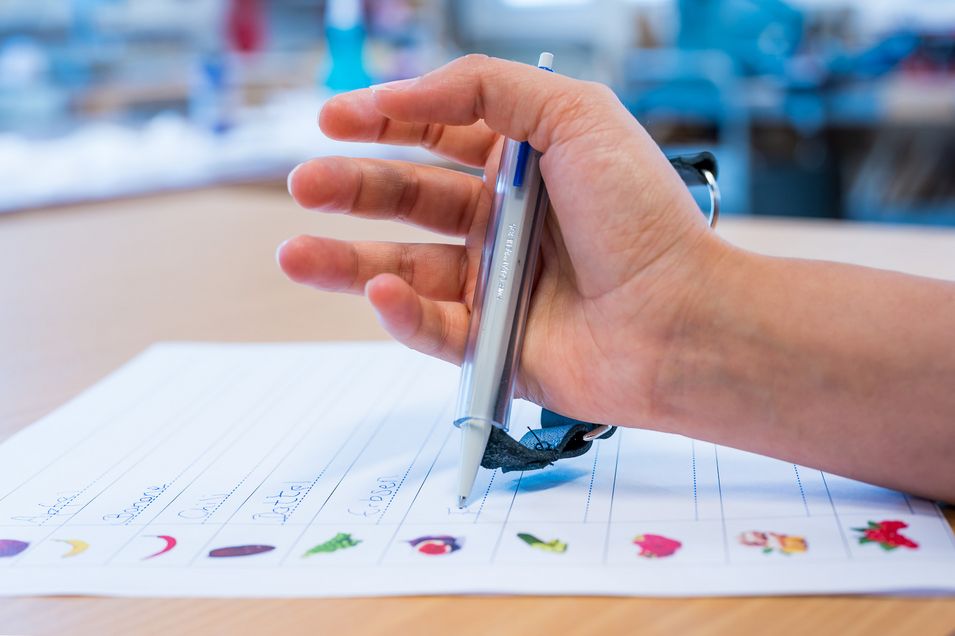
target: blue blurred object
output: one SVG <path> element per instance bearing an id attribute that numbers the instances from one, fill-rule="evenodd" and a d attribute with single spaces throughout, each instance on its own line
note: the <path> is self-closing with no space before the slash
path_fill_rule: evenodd
<path id="1" fill-rule="evenodd" d="M 326 34 L 330 59 L 330 68 L 324 84 L 334 91 L 347 91 L 367 87 L 372 83 L 372 79 L 365 69 L 362 59 L 364 49 L 365 37 L 365 28 L 359 25 L 349 29 L 340 29 L 332 27 L 326 29 Z"/>
<path id="2" fill-rule="evenodd" d="M 231 71 L 227 56 L 219 50 L 200 55 L 196 66 L 195 75 L 191 83 L 189 98 L 189 118 L 202 129 L 218 135 L 226 133 L 234 125 L 233 89 L 231 79 Z"/>
<path id="3" fill-rule="evenodd" d="M 723 209 L 730 214 L 749 212 L 750 126 L 748 112 L 742 99 L 743 88 L 735 66 L 731 59 L 721 51 L 686 51 L 665 49 L 661 50 L 637 50 L 630 55 L 625 68 L 623 81 L 615 88 L 622 102 L 642 124 L 661 123 L 682 125 L 689 124 L 714 129 L 717 138 L 711 143 L 666 144 L 667 153 L 685 153 L 706 150 L 718 156 L 721 168 L 721 190 L 723 194 Z"/>
<path id="4" fill-rule="evenodd" d="M 677 5 L 680 18 L 680 28 L 676 44 L 682 50 L 720 50 L 736 63 L 741 74 L 782 74 L 789 57 L 796 51 L 801 41 L 804 27 L 802 13 L 779 0 L 678 0 Z"/>
<path id="5" fill-rule="evenodd" d="M 918 34 L 904 29 L 894 33 L 890 34 L 870 48 L 856 55 L 844 54 L 834 57 L 829 63 L 829 70 L 835 77 L 854 78 L 874 78 L 879 77 L 893 70 L 904 60 L 911 55 L 919 48 L 920 38 Z"/>
<path id="6" fill-rule="evenodd" d="M 802 41 L 804 26 L 803 14 L 779 0 L 677 0 L 680 23 L 675 49 L 656 51 L 636 51 L 629 57 L 619 91 L 624 103 L 638 119 L 645 121 L 687 123 L 713 129 L 717 135 L 714 143 L 668 146 L 669 151 L 709 150 L 718 156 L 723 167 L 722 176 L 725 209 L 731 213 L 745 213 L 751 211 L 750 184 L 752 165 L 750 142 L 750 111 L 744 97 L 747 88 L 742 79 L 753 75 L 784 77 L 791 59 Z M 795 112 L 806 117 L 809 127 L 818 127 L 822 119 L 821 108 L 809 93 L 808 103 L 799 104 Z"/>
<path id="7" fill-rule="evenodd" d="M 50 81 L 50 59 L 41 42 L 25 36 L 15 36 L 0 44 L 0 131 L 5 128 L 26 132 L 53 127 L 64 115 L 68 104 L 66 95 L 57 89 Z"/>
<path id="8" fill-rule="evenodd" d="M 325 31 L 327 40 L 329 57 L 329 68 L 323 84 L 334 91 L 347 91 L 369 86 L 373 82 L 365 68 L 363 59 L 366 34 L 362 18 L 362 3 L 358 0 L 329 0 L 326 10 L 326 20 Z"/>

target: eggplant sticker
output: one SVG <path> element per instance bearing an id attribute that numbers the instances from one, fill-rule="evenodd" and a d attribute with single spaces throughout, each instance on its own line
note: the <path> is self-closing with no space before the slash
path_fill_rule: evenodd
<path id="1" fill-rule="evenodd" d="M 270 545 L 240 545 L 238 546 L 232 546 L 217 548 L 210 551 L 208 556 L 212 558 L 225 558 L 249 556 L 270 552 L 276 548 Z"/>
<path id="2" fill-rule="evenodd" d="M 0 558 L 7 557 L 13 557 L 18 555 L 24 551 L 29 545 L 29 543 L 24 541 L 8 539 L 0 539 Z"/>

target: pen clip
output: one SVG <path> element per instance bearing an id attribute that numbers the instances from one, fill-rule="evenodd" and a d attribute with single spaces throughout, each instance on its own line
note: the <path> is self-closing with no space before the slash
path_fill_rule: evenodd
<path id="1" fill-rule="evenodd" d="M 513 187 L 520 188 L 523 186 L 526 169 L 526 165 L 532 149 L 528 141 L 524 141 L 520 145 L 516 162 L 516 166 L 513 181 Z M 553 73 L 553 55 L 549 53 L 545 52 L 541 54 L 537 68 Z"/>
<path id="2" fill-rule="evenodd" d="M 531 148 L 529 142 L 525 141 L 520 144 L 516 161 L 516 166 L 513 181 L 513 186 L 520 189 L 523 185 L 527 162 L 530 154 Z"/>

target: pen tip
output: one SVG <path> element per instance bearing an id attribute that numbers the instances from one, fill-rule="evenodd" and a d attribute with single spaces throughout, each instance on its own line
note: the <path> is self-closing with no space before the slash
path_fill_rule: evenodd
<path id="1" fill-rule="evenodd" d="M 461 495 L 458 499 L 458 508 L 461 509 L 465 508 L 466 506 L 467 501 L 467 497 Z"/>

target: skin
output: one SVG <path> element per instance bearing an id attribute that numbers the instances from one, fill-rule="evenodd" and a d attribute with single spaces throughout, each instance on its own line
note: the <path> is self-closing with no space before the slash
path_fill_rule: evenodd
<path id="1" fill-rule="evenodd" d="M 766 257 L 735 248 L 710 231 L 688 192 L 655 143 L 606 87 L 483 56 L 466 56 L 419 78 L 339 95 L 325 104 L 318 121 L 323 132 L 334 139 L 422 146 L 447 159 L 484 169 L 484 179 L 455 171 L 400 162 L 325 156 L 300 165 L 289 177 L 290 194 L 306 209 L 377 219 L 394 219 L 463 239 L 463 244 L 419 245 L 343 241 L 302 235 L 285 242 L 278 250 L 279 264 L 292 280 L 325 290 L 366 295 L 386 331 L 409 347 L 455 363 L 460 363 L 503 135 L 530 143 L 544 154 L 540 165 L 553 205 L 543 236 L 540 272 L 529 315 L 517 393 L 548 408 L 579 419 L 679 433 L 937 499 L 955 502 L 955 284 L 843 264 Z"/>

